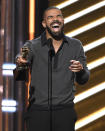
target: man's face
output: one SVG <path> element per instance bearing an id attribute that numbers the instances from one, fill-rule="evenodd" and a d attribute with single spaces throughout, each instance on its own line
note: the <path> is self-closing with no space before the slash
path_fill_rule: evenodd
<path id="1" fill-rule="evenodd" d="M 44 28 L 46 28 L 46 29 L 50 35 L 53 35 L 57 37 L 58 36 L 63 32 L 64 22 L 64 21 L 61 11 L 57 9 L 51 9 L 45 12 L 45 14 L 44 19 L 42 23 Z"/>

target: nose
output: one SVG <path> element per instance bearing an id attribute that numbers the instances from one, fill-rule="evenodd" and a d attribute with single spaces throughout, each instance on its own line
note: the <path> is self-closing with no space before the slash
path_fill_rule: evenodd
<path id="1" fill-rule="evenodd" d="M 55 21 L 58 19 L 57 16 L 54 16 L 53 19 Z"/>

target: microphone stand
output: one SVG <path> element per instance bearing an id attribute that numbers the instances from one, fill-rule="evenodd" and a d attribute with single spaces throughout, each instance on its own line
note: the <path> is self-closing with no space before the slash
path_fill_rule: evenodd
<path id="1" fill-rule="evenodd" d="M 50 119 L 50 131 L 52 131 L 52 59 L 51 52 L 49 49 L 48 56 L 48 104 Z"/>
<path id="2" fill-rule="evenodd" d="M 54 51 L 52 44 L 52 39 L 49 40 L 49 45 L 48 58 L 48 106 L 50 118 L 50 131 L 52 131 L 52 57 L 53 57 L 55 52 Z"/>

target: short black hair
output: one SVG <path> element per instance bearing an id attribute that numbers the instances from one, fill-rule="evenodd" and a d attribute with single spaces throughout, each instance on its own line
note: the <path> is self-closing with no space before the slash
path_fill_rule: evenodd
<path id="1" fill-rule="evenodd" d="M 45 16 L 45 14 L 48 10 L 55 9 L 62 11 L 57 7 L 55 6 L 50 6 L 52 7 L 48 7 L 47 10 L 46 8 L 43 14 L 43 20 Z"/>

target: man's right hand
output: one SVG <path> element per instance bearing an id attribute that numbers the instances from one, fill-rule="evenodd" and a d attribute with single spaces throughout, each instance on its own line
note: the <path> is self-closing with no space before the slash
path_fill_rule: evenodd
<path id="1" fill-rule="evenodd" d="M 29 51 L 28 47 L 23 47 L 22 49 L 21 47 L 20 54 L 17 58 L 16 60 L 16 64 L 19 66 L 21 66 L 27 64 L 29 62 L 24 58 L 28 56 L 24 56 L 27 55 L 28 51 Z"/>
<path id="2" fill-rule="evenodd" d="M 19 56 L 18 56 L 16 60 L 16 64 L 20 66 L 26 64 L 27 62 L 26 58 L 25 60 L 21 55 Z"/>

